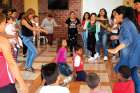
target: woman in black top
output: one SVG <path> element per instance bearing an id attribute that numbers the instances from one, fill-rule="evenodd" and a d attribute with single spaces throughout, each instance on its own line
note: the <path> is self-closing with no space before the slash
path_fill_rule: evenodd
<path id="1" fill-rule="evenodd" d="M 76 16 L 74 11 L 71 11 L 70 13 L 70 17 L 67 19 L 65 23 L 67 24 L 68 30 L 68 44 L 70 48 L 71 56 L 72 56 L 73 49 L 74 49 L 77 43 L 77 38 L 78 32 L 77 27 L 78 29 L 78 25 L 80 25 L 80 21 Z"/>
<path id="2" fill-rule="evenodd" d="M 22 20 L 21 21 L 21 32 L 23 40 L 23 42 L 27 47 L 27 56 L 25 66 L 25 70 L 27 71 L 31 71 L 32 72 L 35 70 L 32 68 L 32 64 L 34 60 L 37 55 L 37 51 L 35 45 L 33 43 L 33 31 L 38 31 L 40 30 L 32 26 L 34 25 L 32 23 L 31 20 L 33 17 L 35 13 L 35 10 L 34 10 L 30 8 L 30 9 L 27 10 Z"/>

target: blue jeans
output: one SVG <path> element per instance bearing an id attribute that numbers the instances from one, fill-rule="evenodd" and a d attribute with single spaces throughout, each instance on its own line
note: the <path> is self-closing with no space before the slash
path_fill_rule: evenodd
<path id="1" fill-rule="evenodd" d="M 89 56 L 89 50 L 87 48 L 87 41 L 88 35 L 88 31 L 84 31 L 86 32 L 82 32 L 81 36 L 82 36 L 83 43 L 84 47 L 84 51 L 87 56 Z"/>
<path id="2" fill-rule="evenodd" d="M 104 56 L 108 56 L 108 50 L 107 52 L 108 47 L 107 43 L 108 37 L 108 35 L 106 31 L 100 31 L 99 34 L 99 41 L 96 42 L 96 53 L 97 51 L 100 55 L 100 48 L 103 47 L 104 51 Z"/>
<path id="3" fill-rule="evenodd" d="M 35 45 L 33 43 L 33 38 L 31 37 L 22 36 L 23 42 L 27 47 L 27 56 L 26 61 L 25 68 L 31 68 L 34 60 L 35 59 L 37 55 L 37 51 Z"/>
<path id="4" fill-rule="evenodd" d="M 69 65 L 65 63 L 58 63 L 60 73 L 65 76 L 70 76 L 72 73 L 72 71 Z"/>
<path id="5" fill-rule="evenodd" d="M 138 69 L 138 67 L 133 67 L 135 68 L 132 68 L 131 72 L 132 78 L 135 84 L 135 93 L 140 93 L 140 73 Z"/>

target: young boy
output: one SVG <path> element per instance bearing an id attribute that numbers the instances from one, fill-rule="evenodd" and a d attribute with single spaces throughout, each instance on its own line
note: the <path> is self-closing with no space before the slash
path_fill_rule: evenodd
<path id="1" fill-rule="evenodd" d="M 41 88 L 40 93 L 70 93 L 68 88 L 60 86 L 59 83 L 60 79 L 59 74 L 58 65 L 55 63 L 48 63 L 50 64 L 45 64 L 47 65 L 42 66 L 41 73 L 42 77 L 45 81 L 45 85 Z"/>
<path id="2" fill-rule="evenodd" d="M 82 46 L 77 45 L 75 48 L 74 62 L 74 71 L 76 74 L 76 80 L 79 81 L 85 81 L 86 75 L 85 71 L 84 70 L 83 54 L 83 51 Z"/>
<path id="3" fill-rule="evenodd" d="M 131 72 L 129 68 L 126 66 L 120 66 L 119 70 L 118 71 L 118 75 L 119 81 L 114 84 L 112 93 L 135 93 L 134 82 L 131 80 L 129 80 L 130 75 L 131 77 Z"/>
<path id="4" fill-rule="evenodd" d="M 91 90 L 91 92 L 89 93 L 108 93 L 105 91 L 95 91 L 96 87 L 99 85 L 100 81 L 100 80 L 99 76 L 95 73 L 88 73 L 86 78 L 86 82 L 88 86 Z"/>

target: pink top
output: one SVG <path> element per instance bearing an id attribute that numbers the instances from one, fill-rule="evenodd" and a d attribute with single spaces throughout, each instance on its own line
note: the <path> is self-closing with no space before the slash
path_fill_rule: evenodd
<path id="1" fill-rule="evenodd" d="M 2 53 L 0 53 L 0 88 L 5 86 L 9 84 L 14 84 L 15 82 L 15 80 L 10 71 L 7 63 Z"/>
<path id="2" fill-rule="evenodd" d="M 66 63 L 67 53 L 67 49 L 65 48 L 60 48 L 57 53 L 56 60 L 57 63 Z"/>
<path id="3" fill-rule="evenodd" d="M 117 82 L 114 84 L 112 93 L 135 93 L 135 91 L 134 82 L 131 80 L 130 80 L 126 82 Z"/>

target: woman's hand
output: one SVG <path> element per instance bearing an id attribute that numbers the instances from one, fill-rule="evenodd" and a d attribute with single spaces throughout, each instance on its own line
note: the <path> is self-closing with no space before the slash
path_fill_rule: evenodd
<path id="1" fill-rule="evenodd" d="M 108 52 L 114 54 L 118 53 L 118 51 L 115 47 L 114 49 L 108 49 Z"/>
<path id="2" fill-rule="evenodd" d="M 43 33 L 48 34 L 48 32 L 45 28 L 45 31 L 44 29 L 40 29 L 40 32 L 45 32 Z"/>

